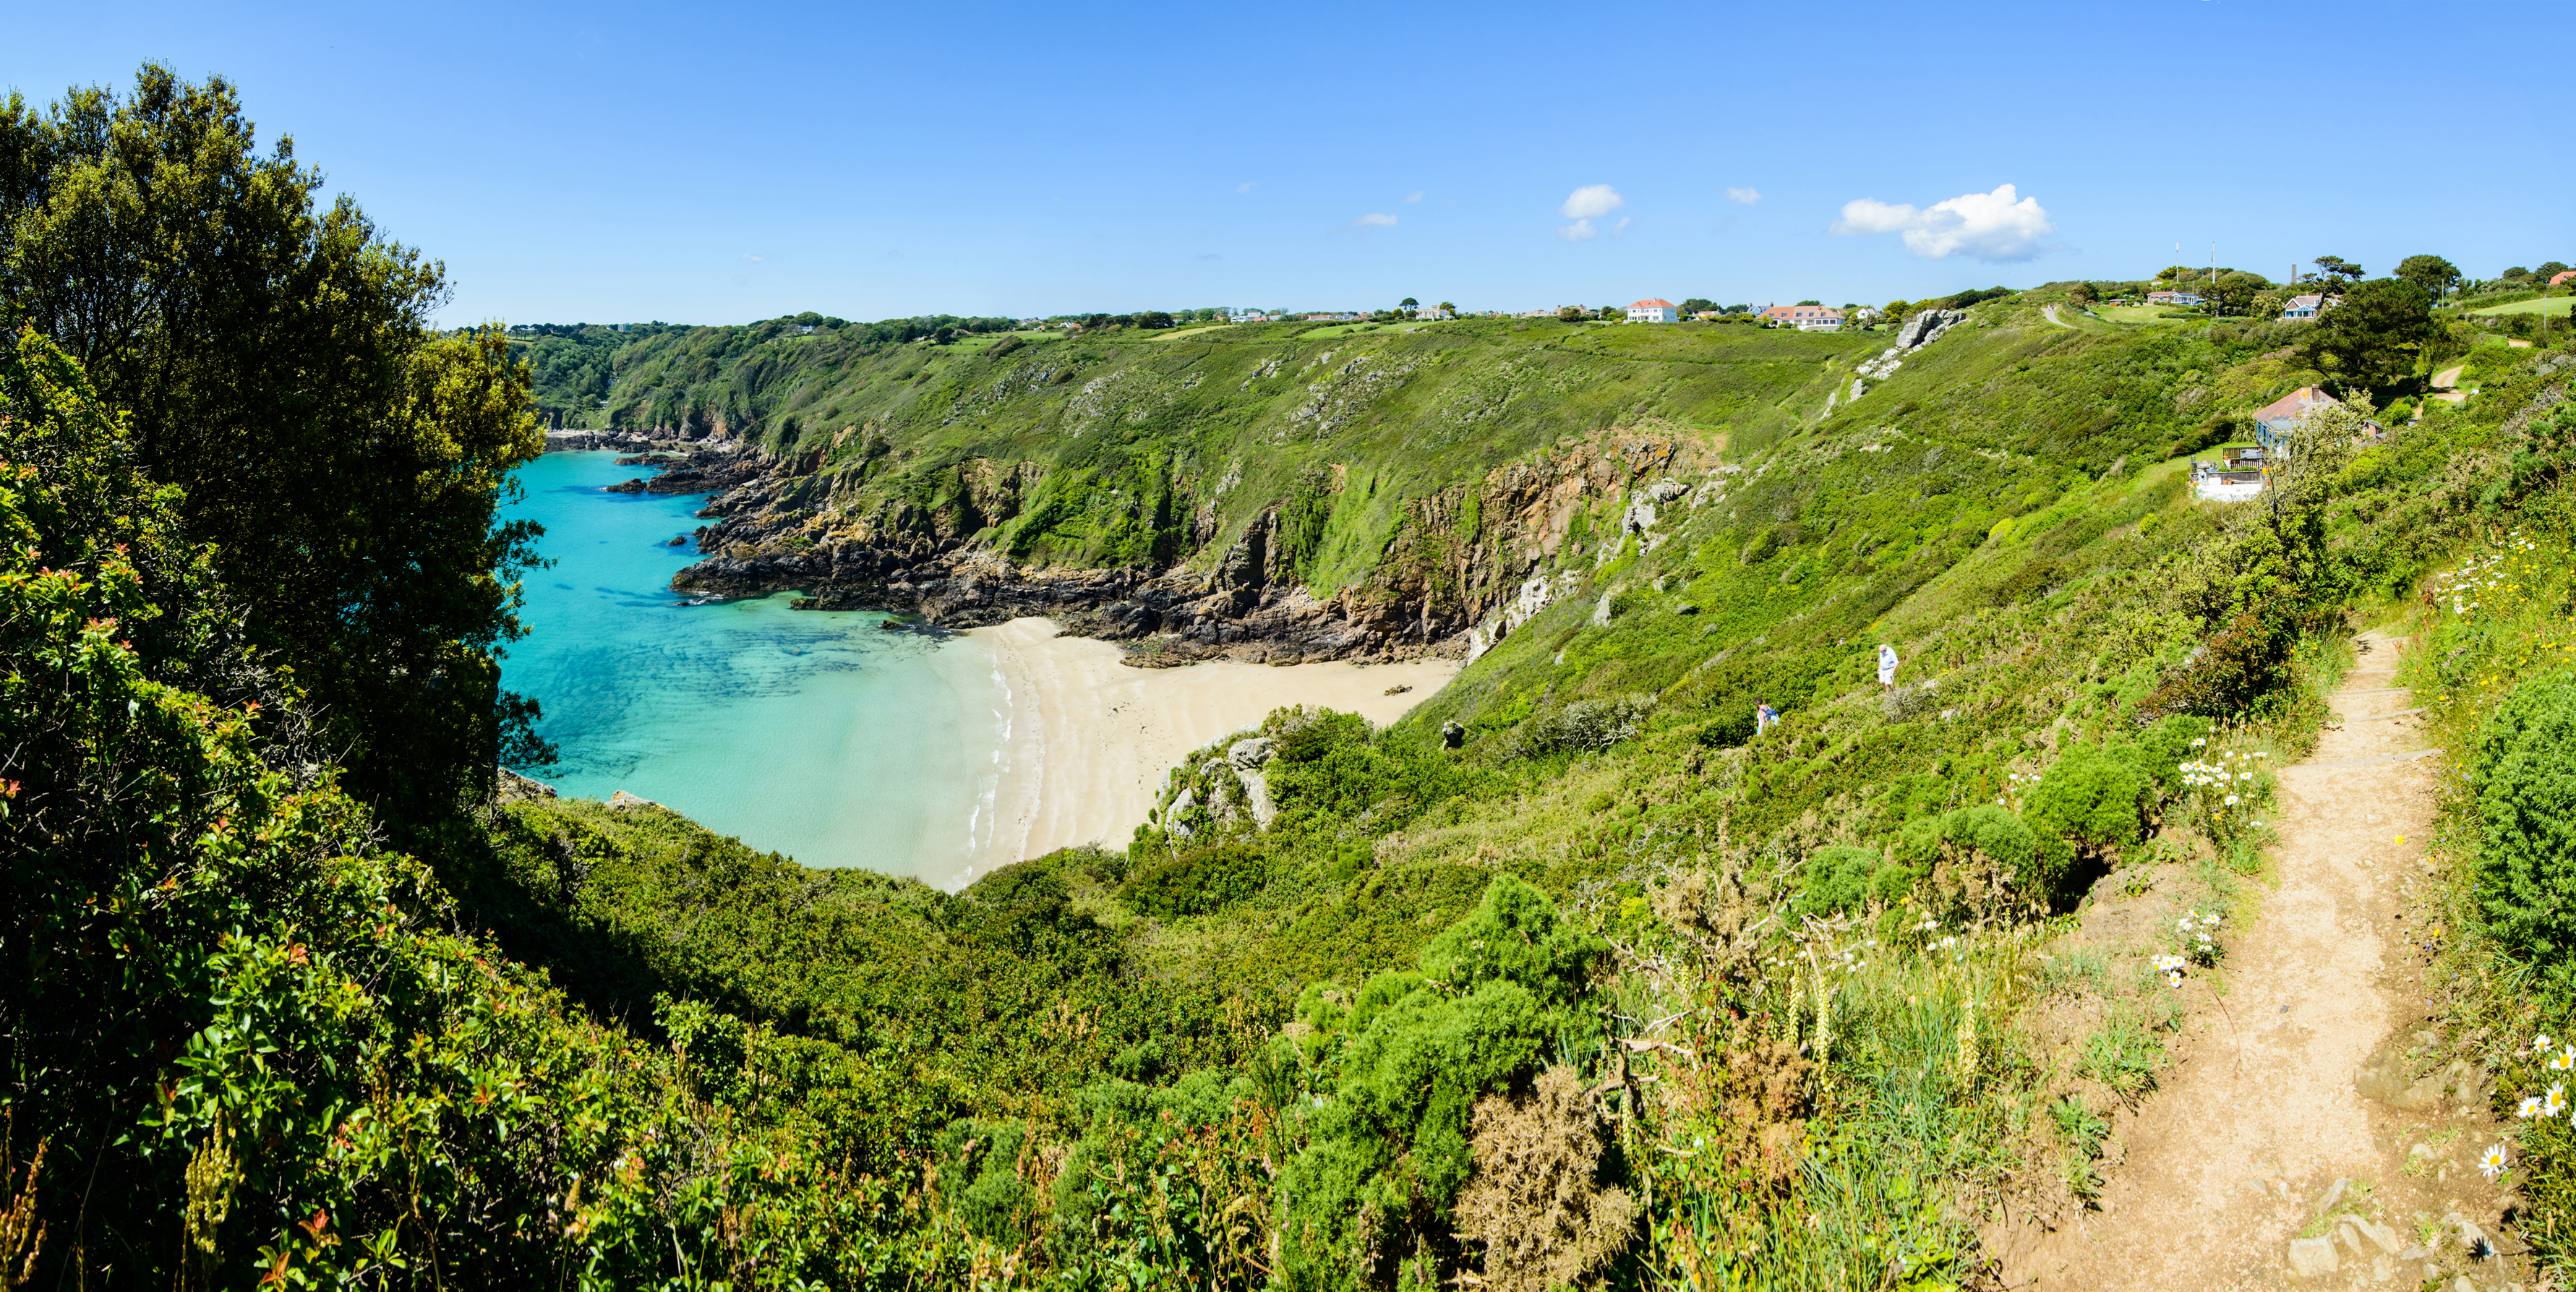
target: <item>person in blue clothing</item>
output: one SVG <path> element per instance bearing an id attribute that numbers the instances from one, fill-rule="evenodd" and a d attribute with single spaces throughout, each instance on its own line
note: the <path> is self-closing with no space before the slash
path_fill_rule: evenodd
<path id="1" fill-rule="evenodd" d="M 1777 710 L 1771 707 L 1766 700 L 1758 699 L 1755 714 L 1757 725 L 1756 735 L 1758 736 L 1780 722 L 1780 716 Z"/>

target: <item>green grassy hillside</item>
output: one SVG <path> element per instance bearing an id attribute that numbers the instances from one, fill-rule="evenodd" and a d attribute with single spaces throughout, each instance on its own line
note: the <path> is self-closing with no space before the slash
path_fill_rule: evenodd
<path id="1" fill-rule="evenodd" d="M 2494 516 L 2531 514 L 2533 494 L 2491 491 L 2474 463 L 2518 453 L 2514 418 L 2564 378 L 2551 351 L 2366 451 L 2324 433 L 2267 505 L 2218 509 L 2190 497 L 2185 457 L 2301 383 L 2280 327 L 2047 324 L 2031 300 L 1999 300 L 1847 403 L 1859 337 L 1764 385 L 1764 347 L 1811 338 L 1626 328 L 1430 331 L 1381 343 L 1441 377 L 1439 391 L 1385 390 L 1353 411 L 1351 436 L 1282 444 L 1349 473 L 1377 470 L 1452 506 L 1484 494 L 1474 445 L 1422 445 L 1367 427 L 1449 406 L 1486 365 L 1596 363 L 1643 384 L 1603 398 L 1605 376 L 1509 410 L 1531 424 L 1517 444 L 1610 435 L 1640 416 L 1732 432 L 1634 529 L 1629 486 L 1588 494 L 1537 569 L 1556 594 L 1402 725 L 1382 732 L 1334 715 L 1281 711 L 1266 724 L 1266 829 L 1224 749 L 1197 753 L 1124 851 L 1063 853 L 1004 871 L 953 899 L 880 878 L 808 876 L 653 812 L 536 801 L 507 809 L 487 893 L 537 894 L 502 936 L 604 1009 L 671 989 L 843 1057 L 836 1117 L 972 1174 L 977 1199 L 941 1187 L 916 1225 L 960 1224 L 978 1250 L 1078 1281 L 1179 1272 L 1245 1286 L 1400 1286 L 1483 1267 L 1540 1214 L 1483 1155 L 1489 1118 L 1540 1117 L 1594 1181 L 1566 1205 L 1647 1222 L 1594 1249 L 1568 1237 L 1553 1255 L 1613 1286 L 1881 1287 L 1890 1268 L 1934 1287 L 1968 1279 L 1979 1260 L 1971 1227 L 2012 1186 L 2019 1206 L 2084 1206 L 2107 1115 L 2152 1082 L 2169 1018 L 2158 994 L 2120 978 L 2026 974 L 2056 915 L 2115 889 L 2221 910 L 2262 863 L 2261 778 L 2224 800 L 2192 766 L 2295 757 L 2320 717 L 2346 608 L 2397 595 Z M 894 417 L 874 423 L 890 442 L 1064 452 L 1069 434 Z M 1731 356 L 1728 386 L 1778 392 L 1768 401 L 1682 403 L 1690 352 Z M 1254 373 L 1298 343 L 1252 336 L 1196 362 Z M 1595 1091 L 1596 1114 L 1545 1103 L 1557 1070 Z M 2023 1020 L 2075 1011 L 2095 1030 L 2044 1041 Z M 1153 415 L 1136 438 L 1184 445 L 1196 424 Z M 633 981 L 589 980 L 612 930 Z M 614 857 L 576 887 L 546 857 Z M 957 1152 L 958 1136 L 1016 1146 L 1013 1164 Z M 1878 642 L 1904 657 L 1895 691 L 1874 680 Z M 1194 1181 L 1184 1194 L 1133 1173 L 1145 1159 Z M 1274 403 L 1239 411 L 1238 435 L 1277 425 Z M 1106 345 L 1123 373 L 1171 374 Z M 1756 699 L 1786 716 L 1755 738 Z M 1394 543 L 1377 572 L 1421 557 Z"/>

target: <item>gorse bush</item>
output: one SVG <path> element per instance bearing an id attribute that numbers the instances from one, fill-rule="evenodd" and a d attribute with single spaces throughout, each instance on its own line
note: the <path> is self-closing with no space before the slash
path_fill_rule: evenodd
<path id="1" fill-rule="evenodd" d="M 1521 880 L 1495 878 L 1478 909 L 1423 950 L 1420 972 L 1375 975 L 1343 1008 L 1338 987 L 1311 985 L 1301 1005 L 1302 1034 L 1286 1057 L 1308 1075 L 1322 1103 L 1305 1116 L 1308 1145 L 1280 1171 L 1276 1205 L 1282 1286 L 1323 1289 L 1364 1285 L 1400 1260 L 1452 1242 L 1454 1199 L 1473 1171 L 1472 1120 L 1478 1099 L 1532 1072 L 1549 1045 L 1590 1025 L 1575 1005 L 1605 946 L 1567 923 L 1546 898 Z"/>
<path id="2" fill-rule="evenodd" d="M 1259 889 L 1266 873 L 1267 860 L 1258 846 L 1239 842 L 1210 844 L 1158 862 L 1149 862 L 1133 874 L 1120 889 L 1121 899 L 1139 913 L 1162 917 L 1204 914 L 1244 899 Z"/>
<path id="3" fill-rule="evenodd" d="M 2576 673 L 2560 670 L 2524 680 L 2495 710 L 2475 736 L 2473 777 L 2480 831 L 2481 907 L 2492 935 L 2513 952 L 2526 958 L 2561 992 L 2576 991 Z"/>

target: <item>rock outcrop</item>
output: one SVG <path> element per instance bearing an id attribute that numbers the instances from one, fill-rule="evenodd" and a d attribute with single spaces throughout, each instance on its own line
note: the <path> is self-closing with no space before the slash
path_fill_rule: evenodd
<path id="1" fill-rule="evenodd" d="M 800 608 L 913 612 L 939 627 L 966 628 L 1043 614 L 1074 634 L 1127 642 L 1131 663 L 1152 666 L 1223 657 L 1266 663 L 1467 653 L 1498 638 L 1560 594 L 1562 578 L 1538 571 L 1566 545 L 1575 512 L 1605 500 L 1627 502 L 1623 517 L 1636 531 L 1654 526 L 1657 509 L 1693 497 L 1693 486 L 1674 475 L 1691 447 L 1677 437 L 1612 432 L 1549 457 L 1501 466 L 1474 483 L 1408 501 L 1378 563 L 1365 577 L 1321 597 L 1308 588 L 1280 507 L 1261 510 L 1214 557 L 1168 567 L 1071 568 L 1022 564 L 969 537 L 990 535 L 901 509 L 882 510 L 860 525 L 832 511 L 836 477 L 817 472 L 818 461 L 772 462 L 747 453 L 668 470 L 645 486 L 656 492 L 719 490 L 700 514 L 716 521 L 696 534 L 706 558 L 682 571 L 671 586 L 687 595 L 732 597 L 801 590 Z M 1036 487 L 1035 465 L 973 464 L 969 505 L 990 520 Z M 1197 524 L 1192 536 L 1212 548 L 1216 536 Z"/>

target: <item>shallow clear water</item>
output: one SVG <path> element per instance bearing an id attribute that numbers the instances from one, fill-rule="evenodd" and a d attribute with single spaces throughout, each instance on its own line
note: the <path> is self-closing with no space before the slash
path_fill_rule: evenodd
<path id="1" fill-rule="evenodd" d="M 606 493 L 601 488 L 650 471 L 615 465 L 613 452 L 549 453 L 519 471 L 526 499 L 508 513 L 546 526 L 539 550 L 557 564 L 525 576 L 523 618 L 532 632 L 508 649 L 503 684 L 541 701 L 540 734 L 559 745 L 561 763 L 536 774 L 568 795 L 605 798 L 620 788 L 668 806 L 758 849 L 783 852 L 808 865 L 864 867 L 950 886 L 960 882 L 979 829 L 988 834 L 994 768 L 1009 709 L 986 654 L 968 645 L 878 629 L 881 614 L 791 612 L 788 595 L 687 607 L 667 587 L 673 574 L 699 557 L 694 544 L 666 545 L 699 526 L 703 497 Z"/>

